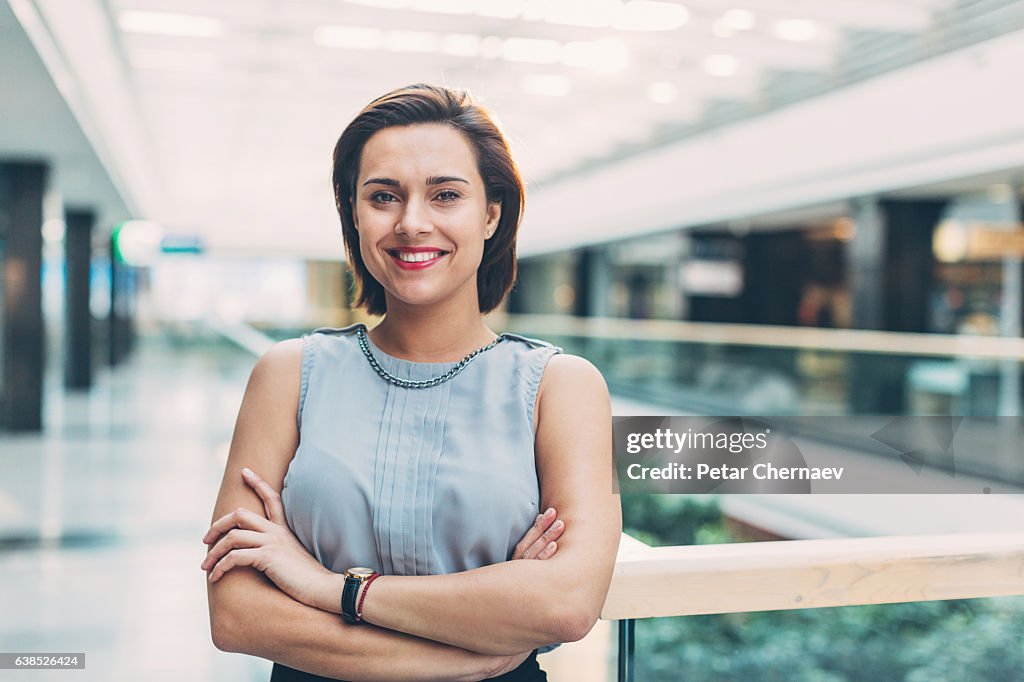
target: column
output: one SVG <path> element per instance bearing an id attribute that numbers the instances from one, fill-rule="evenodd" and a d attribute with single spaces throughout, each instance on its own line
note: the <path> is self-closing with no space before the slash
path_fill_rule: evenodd
<path id="1" fill-rule="evenodd" d="M 15 431 L 42 431 L 42 399 L 45 344 L 41 288 L 43 199 L 48 171 L 44 162 L 0 162 L 0 270 L 3 274 L 0 329 L 2 333 L 0 375 L 0 426 Z"/>
<path id="2" fill-rule="evenodd" d="M 65 385 L 71 389 L 89 389 L 92 384 L 92 317 L 90 309 L 90 283 L 92 251 L 92 237 L 95 218 L 93 211 L 83 209 L 67 209 L 65 215 L 65 260 L 66 266 L 65 289 Z"/>

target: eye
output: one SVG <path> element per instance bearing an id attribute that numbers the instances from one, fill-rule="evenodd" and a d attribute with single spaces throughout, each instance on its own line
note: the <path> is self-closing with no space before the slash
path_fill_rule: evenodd
<path id="1" fill-rule="evenodd" d="M 385 191 L 376 191 L 370 195 L 370 200 L 376 203 L 392 203 L 398 199 L 393 193 Z"/>
<path id="2" fill-rule="evenodd" d="M 454 190 L 450 189 L 446 189 L 439 192 L 435 197 L 444 203 L 451 203 L 456 201 L 461 198 L 461 194 Z"/>

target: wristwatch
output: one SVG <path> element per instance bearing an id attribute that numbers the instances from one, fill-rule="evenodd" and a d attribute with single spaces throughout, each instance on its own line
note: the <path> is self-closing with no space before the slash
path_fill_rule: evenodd
<path id="1" fill-rule="evenodd" d="M 378 574 L 375 570 L 365 567 L 352 567 L 345 572 L 345 580 L 341 600 L 341 613 L 344 620 L 351 624 L 358 624 L 362 622 L 361 611 L 357 599 L 362 585 Z"/>

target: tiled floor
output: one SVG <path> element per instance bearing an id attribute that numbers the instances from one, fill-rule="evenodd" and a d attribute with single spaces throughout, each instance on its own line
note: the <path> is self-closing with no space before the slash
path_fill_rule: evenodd
<path id="1" fill-rule="evenodd" d="M 254 357 L 242 351 L 216 345 L 176 348 L 165 339 L 150 340 L 123 368 L 99 371 L 95 387 L 88 393 L 67 395 L 54 374 L 46 392 L 45 434 L 29 437 L 0 432 L 0 652 L 86 652 L 85 671 L 0 671 L 0 681 L 33 680 L 264 681 L 270 678 L 268 661 L 220 652 L 210 642 L 204 575 L 198 567 L 206 551 L 200 539 L 208 526 L 238 407 Z M 544 658 L 555 680 L 579 679 L 565 671 L 579 672 L 581 658 L 591 667 L 588 679 L 601 680 L 600 670 L 610 670 L 612 624 L 602 622 L 589 638 Z"/>
<path id="2" fill-rule="evenodd" d="M 215 347 L 199 352 L 183 352 L 160 342 L 145 345 L 130 363 L 113 371 L 100 371 L 95 388 L 87 394 L 67 395 L 56 382 L 47 385 L 46 432 L 41 436 L 0 435 L 0 651 L 86 652 L 86 671 L 0 671 L 1 680 L 267 680 L 270 665 L 255 659 L 218 652 L 210 643 L 203 572 L 198 568 L 206 549 L 200 539 L 209 522 L 236 413 L 252 358 L 239 351 Z"/>

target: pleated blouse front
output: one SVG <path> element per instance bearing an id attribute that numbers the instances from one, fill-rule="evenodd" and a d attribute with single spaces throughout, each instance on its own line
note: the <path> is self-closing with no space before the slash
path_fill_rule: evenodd
<path id="1" fill-rule="evenodd" d="M 371 566 L 386 575 L 425 575 L 457 572 L 505 561 L 538 514 L 540 496 L 534 454 L 534 404 L 545 364 L 559 349 L 541 341 L 511 334 L 473 360 L 461 373 L 445 383 L 426 389 L 398 387 L 378 376 L 359 347 L 356 332 L 362 324 L 339 329 L 318 330 L 304 338 L 299 413 L 300 444 L 286 474 L 282 496 L 288 523 L 304 546 L 332 571 L 341 572 L 353 566 Z M 416 363 L 387 355 L 369 341 L 370 350 L 382 367 L 396 377 L 415 380 L 432 378 L 452 368 L 457 363 Z"/>

